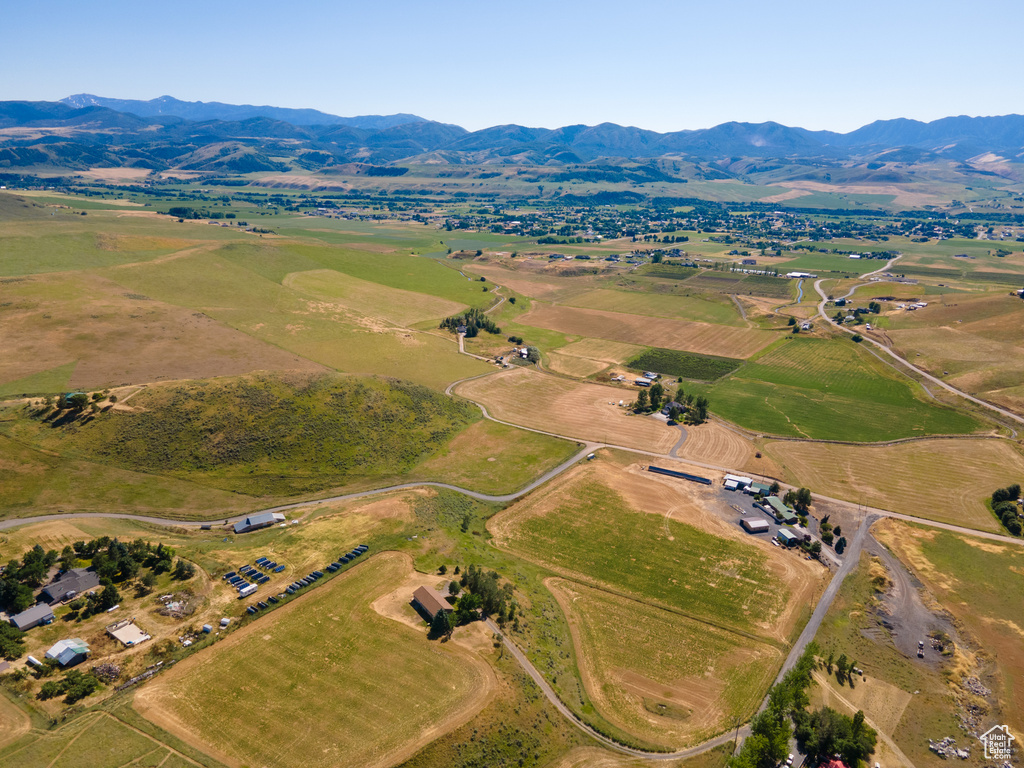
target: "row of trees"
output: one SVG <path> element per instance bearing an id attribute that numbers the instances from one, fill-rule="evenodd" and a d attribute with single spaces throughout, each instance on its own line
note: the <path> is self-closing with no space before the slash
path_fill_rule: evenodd
<path id="1" fill-rule="evenodd" d="M 828 707 L 810 711 L 807 693 L 815 663 L 816 645 L 811 643 L 794 668 L 769 691 L 766 709 L 755 716 L 751 723 L 751 735 L 745 740 L 741 752 L 729 761 L 730 768 L 775 768 L 785 760 L 790 737 L 795 736 L 798 744 L 812 764 L 823 763 L 837 754 L 850 768 L 856 768 L 873 754 L 877 741 L 877 733 L 866 724 L 863 712 L 859 711 L 851 718 Z"/>
<path id="2" fill-rule="evenodd" d="M 1003 526 L 1013 535 L 1022 535 L 1022 525 L 1018 515 L 1018 508 L 1017 501 L 1020 496 L 1021 488 L 1019 484 L 1014 484 L 1004 488 L 998 489 L 992 494 L 991 501 L 993 511 L 999 518 Z"/>

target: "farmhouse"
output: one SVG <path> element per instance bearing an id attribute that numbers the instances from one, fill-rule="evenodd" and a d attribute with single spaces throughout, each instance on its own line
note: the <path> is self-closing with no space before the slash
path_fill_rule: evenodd
<path id="1" fill-rule="evenodd" d="M 126 619 L 106 627 L 106 632 L 127 647 L 131 647 L 151 639 L 150 635 L 143 632 L 138 626 L 134 624 L 134 619 Z"/>
<path id="2" fill-rule="evenodd" d="M 98 587 L 100 583 L 99 576 L 93 571 L 83 568 L 76 568 L 68 571 L 46 586 L 40 593 L 40 599 L 46 601 L 51 605 L 73 598 L 84 591 Z"/>
<path id="3" fill-rule="evenodd" d="M 776 496 L 770 496 L 765 499 L 765 502 L 768 506 L 767 511 L 774 516 L 779 523 L 792 524 L 797 521 L 797 517 L 791 508 L 786 505 Z"/>
<path id="4" fill-rule="evenodd" d="M 237 534 L 248 532 L 270 526 L 285 521 L 285 516 L 281 513 L 273 513 L 267 512 L 250 516 L 239 522 L 234 525 L 234 532 Z"/>
<path id="5" fill-rule="evenodd" d="M 762 518 L 744 518 L 741 522 L 742 527 L 749 533 L 764 533 L 769 531 L 769 523 Z"/>
<path id="6" fill-rule="evenodd" d="M 45 657 L 57 661 L 59 665 L 63 667 L 72 666 L 81 662 L 89 655 L 90 651 L 88 644 L 82 640 L 77 638 L 72 638 L 59 641 L 46 652 Z"/>
<path id="7" fill-rule="evenodd" d="M 780 529 L 777 535 L 777 539 L 785 546 L 794 546 L 799 540 L 798 536 L 791 531 L 784 529 Z"/>
<path id="8" fill-rule="evenodd" d="M 55 617 L 53 612 L 48 604 L 40 603 L 10 618 L 10 624 L 21 631 L 25 631 L 41 624 L 49 624 L 53 622 Z"/>
<path id="9" fill-rule="evenodd" d="M 453 609 L 442 594 L 425 586 L 421 586 L 414 591 L 413 596 L 413 605 L 428 615 L 431 621 L 440 610 L 451 612 Z"/>

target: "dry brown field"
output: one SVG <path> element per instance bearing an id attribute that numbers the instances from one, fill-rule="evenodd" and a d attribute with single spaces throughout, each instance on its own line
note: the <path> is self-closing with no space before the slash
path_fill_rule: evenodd
<path id="1" fill-rule="evenodd" d="M 756 450 L 753 443 L 739 434 L 716 422 L 710 421 L 700 425 L 686 427 L 687 438 L 678 450 L 676 455 L 683 460 L 689 459 L 695 461 L 745 471 L 755 471 L 761 474 L 773 474 L 774 467 L 767 459 L 754 459 Z"/>
<path id="2" fill-rule="evenodd" d="M 522 269 L 510 270 L 495 264 L 473 262 L 465 265 L 466 271 L 486 277 L 496 284 L 510 289 L 515 292 L 528 297 L 547 300 L 553 300 L 587 290 L 592 286 L 592 277 L 573 278 L 541 273 L 539 268 L 531 269 L 524 264 Z"/>
<path id="3" fill-rule="evenodd" d="M 68 386 L 85 389 L 127 383 L 237 375 L 260 370 L 320 371 L 323 366 L 238 331 L 204 314 L 134 294 L 104 277 L 85 273 L 33 275 L 4 286 L 5 299 L 16 304 L 4 312 L 5 340 L 4 353 L 0 358 L 0 383 L 13 381 L 75 362 Z"/>
<path id="4" fill-rule="evenodd" d="M 1024 458 L 1011 441 L 992 439 L 936 439 L 909 442 L 886 446 L 854 446 L 783 441 L 770 441 L 765 447 L 784 469 L 792 482 L 829 495 L 868 505 L 934 520 L 988 531 L 1001 532 L 1001 526 L 985 506 L 985 499 L 996 489 L 1018 481 L 1024 474 Z"/>
<path id="5" fill-rule="evenodd" d="M 626 409 L 618 406 L 618 401 L 632 402 L 636 395 L 629 390 L 595 384 L 579 383 L 524 368 L 516 368 L 465 382 L 454 389 L 455 393 L 483 404 L 494 418 L 523 426 L 580 439 L 609 443 L 661 453 L 669 451 L 680 437 L 679 431 L 656 419 L 628 414 Z"/>
<path id="6" fill-rule="evenodd" d="M 680 320 L 539 304 L 535 304 L 529 312 L 518 319 L 521 323 L 564 333 L 705 354 L 745 359 L 777 339 L 777 334 L 756 329 L 732 327 Z"/>

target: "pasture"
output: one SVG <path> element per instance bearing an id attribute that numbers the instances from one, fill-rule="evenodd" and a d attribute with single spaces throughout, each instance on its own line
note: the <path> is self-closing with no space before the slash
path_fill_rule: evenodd
<path id="1" fill-rule="evenodd" d="M 774 333 L 757 329 L 725 326 L 659 317 L 652 317 L 589 309 L 584 309 L 535 303 L 529 312 L 518 319 L 521 324 L 553 330 L 562 333 L 641 345 L 647 345 L 696 353 L 741 358 L 746 358 L 768 345 L 777 337 Z"/>
<path id="2" fill-rule="evenodd" d="M 547 582 L 568 617 L 585 687 L 599 713 L 636 739 L 661 747 L 677 749 L 700 742 L 730 728 L 736 720 L 745 721 L 757 707 L 783 656 L 779 649 L 638 601 L 560 579 L 551 579 Z"/>
<path id="3" fill-rule="evenodd" d="M 135 695 L 135 708 L 148 719 L 198 747 L 233 764 L 332 766 L 386 766 L 411 756 L 417 749 L 467 720 L 482 707 L 490 695 L 492 675 L 478 656 L 454 645 L 428 642 L 425 632 L 377 614 L 369 604 L 401 585 L 412 570 L 408 558 L 397 553 L 378 554 L 348 573 L 235 632 L 206 651 L 189 657 Z M 230 712 L 230 727 L 225 727 L 224 714 Z M 252 664 L 254 653 L 259 655 L 260 664 Z"/>
<path id="4" fill-rule="evenodd" d="M 994 721 L 1010 724 L 1012 732 L 1024 731 L 1024 658 L 1019 651 L 1024 628 L 1024 547 L 985 541 L 962 535 L 886 520 L 876 524 L 873 529 L 880 540 L 895 553 L 924 584 L 935 599 L 957 619 L 957 626 L 965 627 L 973 644 L 982 651 L 987 662 L 994 667 L 993 688 L 999 703 L 999 711 L 991 714 Z"/>
<path id="5" fill-rule="evenodd" d="M 688 617 L 724 629 L 747 631 L 782 642 L 788 639 L 799 618 L 799 610 L 813 599 L 821 568 L 748 537 L 703 508 L 714 491 L 681 486 L 680 481 L 664 481 L 642 470 L 646 465 L 621 466 L 602 460 L 578 466 L 492 519 L 488 525 L 498 547 L 543 566 L 564 577 L 677 612 Z"/>
<path id="6" fill-rule="evenodd" d="M 775 435 L 868 442 L 938 434 L 968 434 L 980 428 L 978 422 L 968 415 L 919 398 L 917 386 L 896 374 L 846 339 L 834 340 L 794 338 L 788 337 L 726 378 L 706 388 L 713 412 L 750 430 Z"/>
<path id="7" fill-rule="evenodd" d="M 765 450 L 779 462 L 793 482 L 838 497 L 893 511 L 981 530 L 1003 532 L 999 522 L 985 506 L 985 501 L 996 488 L 1008 485 L 1024 475 L 1024 458 L 1011 441 L 994 439 L 926 440 L 886 446 L 853 446 L 774 441 L 765 444 Z M 935 489 L 941 489 L 941 500 L 934 495 Z"/>
<path id="8" fill-rule="evenodd" d="M 515 368 L 465 382 L 455 388 L 454 393 L 483 404 L 494 418 L 532 428 L 580 439 L 611 443 L 663 453 L 668 451 L 679 439 L 680 433 L 662 421 L 632 414 L 626 409 L 618 406 L 620 399 L 632 404 L 636 393 L 628 389 L 571 381 L 524 368 Z"/>
<path id="9" fill-rule="evenodd" d="M 0 752 L 0 764 L 25 767 L 44 766 L 51 768 L 110 768 L 118 766 L 138 766 L 142 768 L 195 768 L 201 766 L 220 768 L 222 763 L 188 749 L 189 755 L 105 712 L 92 712 L 48 732 L 36 732 Z"/>

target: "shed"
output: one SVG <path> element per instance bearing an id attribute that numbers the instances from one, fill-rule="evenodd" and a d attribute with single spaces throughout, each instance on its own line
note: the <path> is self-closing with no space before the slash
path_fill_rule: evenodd
<path id="1" fill-rule="evenodd" d="M 127 647 L 132 647 L 152 638 L 151 636 L 143 631 L 135 624 L 133 619 L 128 619 L 109 625 L 106 629 L 108 634 L 118 640 Z"/>
<path id="2" fill-rule="evenodd" d="M 17 614 L 10 618 L 10 624 L 19 630 L 25 631 L 41 624 L 48 624 L 52 623 L 55 617 L 49 605 L 44 603 L 40 603 L 22 612 Z"/>
<path id="3" fill-rule="evenodd" d="M 727 489 L 729 486 L 729 482 L 733 483 L 733 488 L 744 488 L 748 486 L 753 482 L 751 478 L 747 477 L 730 474 L 725 474 L 724 479 Z"/>
<path id="4" fill-rule="evenodd" d="M 76 638 L 72 638 L 59 641 L 46 652 L 45 657 L 57 661 L 59 665 L 63 667 L 72 666 L 81 662 L 89 655 L 90 651 L 88 644 L 83 640 Z"/>
<path id="5" fill-rule="evenodd" d="M 413 596 L 413 605 L 426 613 L 432 621 L 437 613 L 442 610 L 449 612 L 453 611 L 453 606 L 448 602 L 443 595 L 436 591 L 425 586 L 421 586 L 414 591 Z"/>
<path id="6" fill-rule="evenodd" d="M 234 532 L 238 534 L 260 529 L 278 523 L 282 522 L 286 519 L 283 513 L 277 513 L 267 512 L 249 516 L 234 525 Z"/>
<path id="7" fill-rule="evenodd" d="M 52 605 L 70 599 L 85 591 L 99 586 L 100 582 L 98 575 L 94 571 L 84 568 L 72 569 L 61 575 L 42 590 L 39 597 Z"/>
<path id="8" fill-rule="evenodd" d="M 764 518 L 744 518 L 741 522 L 742 527 L 750 533 L 763 533 L 769 531 L 769 524 Z"/>
<path id="9" fill-rule="evenodd" d="M 780 529 L 777 535 L 778 540 L 785 546 L 792 546 L 799 542 L 799 537 L 791 531 L 784 529 Z"/>
<path id="10" fill-rule="evenodd" d="M 753 482 L 744 489 L 747 494 L 752 495 L 760 494 L 764 496 L 768 495 L 770 491 L 770 486 L 766 484 L 757 482 Z"/>

